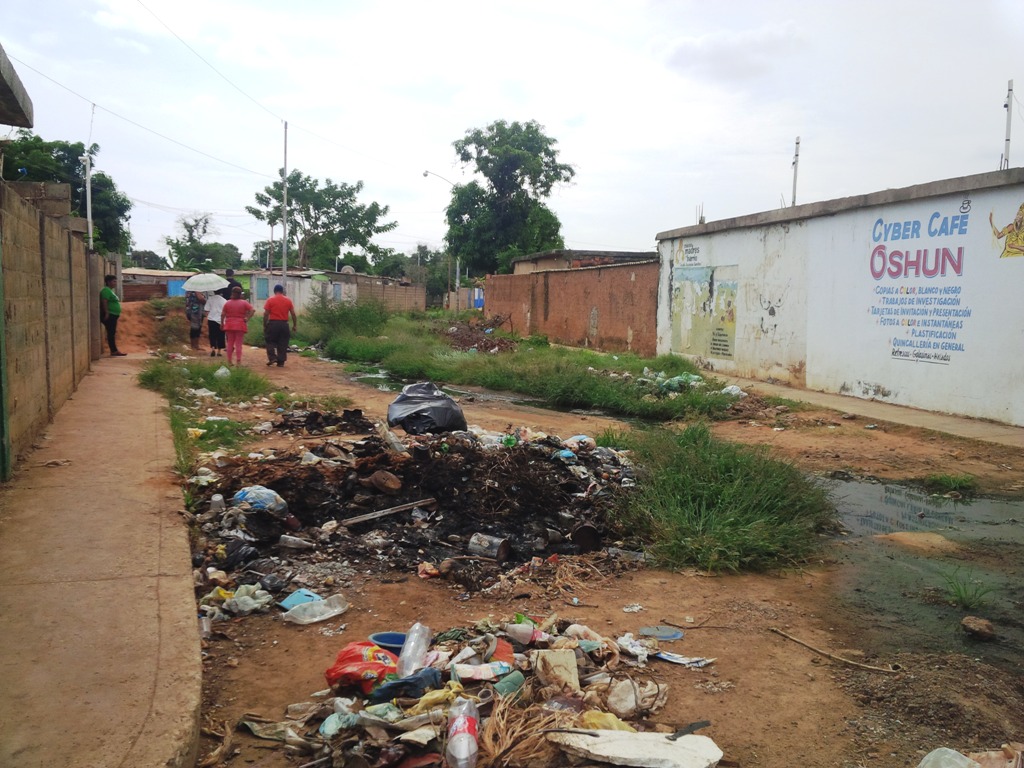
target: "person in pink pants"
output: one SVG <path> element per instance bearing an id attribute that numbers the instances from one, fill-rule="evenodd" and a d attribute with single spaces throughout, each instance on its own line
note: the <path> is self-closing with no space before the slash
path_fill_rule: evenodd
<path id="1" fill-rule="evenodd" d="M 226 302 L 222 310 L 222 328 L 225 334 L 227 362 L 230 366 L 233 360 L 236 365 L 241 363 L 242 355 L 242 343 L 247 330 L 247 322 L 255 315 L 255 308 L 247 301 L 242 298 L 242 287 L 236 286 L 232 288 L 231 299 Z"/>

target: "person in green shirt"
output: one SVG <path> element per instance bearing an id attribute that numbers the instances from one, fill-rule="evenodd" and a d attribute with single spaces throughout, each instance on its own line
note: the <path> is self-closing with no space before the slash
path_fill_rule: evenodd
<path id="1" fill-rule="evenodd" d="M 121 313 L 121 302 L 113 289 L 117 280 L 114 275 L 106 275 L 104 279 L 104 287 L 100 293 L 100 299 L 101 321 L 106 328 L 107 338 L 107 343 L 111 356 L 126 356 L 126 353 L 118 351 L 116 343 L 116 330 L 119 317 Z"/>

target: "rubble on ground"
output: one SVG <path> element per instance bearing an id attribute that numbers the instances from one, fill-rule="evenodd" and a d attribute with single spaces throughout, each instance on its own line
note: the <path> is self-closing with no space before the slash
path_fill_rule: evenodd
<path id="1" fill-rule="evenodd" d="M 518 343 L 509 337 L 499 335 L 495 332 L 508 322 L 508 316 L 496 316 L 487 320 L 461 321 L 440 330 L 439 332 L 450 346 L 457 351 L 497 354 L 504 352 L 515 351 L 518 347 Z"/>

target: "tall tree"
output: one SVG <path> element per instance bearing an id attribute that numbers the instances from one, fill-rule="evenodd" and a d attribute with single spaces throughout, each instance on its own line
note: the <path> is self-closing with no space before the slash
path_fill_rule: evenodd
<path id="1" fill-rule="evenodd" d="M 206 237 L 216 233 L 211 214 L 205 213 L 197 213 L 179 218 L 177 224 L 181 233 L 179 237 L 164 237 L 169 251 L 168 258 L 172 269 L 186 271 L 198 271 L 207 272 L 215 269 L 234 268 L 240 266 L 242 261 L 242 254 L 235 245 L 216 242 L 203 242 Z"/>
<path id="2" fill-rule="evenodd" d="M 2 178 L 6 180 L 15 180 L 66 183 L 71 186 L 71 208 L 74 215 L 87 216 L 83 156 L 89 155 L 93 166 L 101 148 L 95 143 L 86 148 L 83 142 L 47 141 L 27 130 L 22 129 L 17 132 L 15 140 L 0 144 L 0 150 L 4 157 Z M 92 172 L 92 211 L 94 227 L 94 247 L 101 252 L 112 251 L 124 253 L 131 247 L 131 236 L 128 228 L 132 203 L 117 187 L 113 179 L 101 171 Z"/>
<path id="3" fill-rule="evenodd" d="M 296 169 L 288 174 L 287 181 L 289 239 L 296 243 L 298 266 L 304 268 L 310 266 L 310 252 L 314 247 L 322 260 L 324 256 L 322 239 L 326 238 L 339 248 L 345 246 L 360 248 L 373 258 L 382 251 L 372 240 L 373 236 L 393 230 L 398 223 L 384 221 L 390 209 L 375 202 L 363 204 L 356 199 L 364 186 L 362 180 L 353 185 L 342 183 L 337 184 L 328 178 L 324 184 Z M 255 195 L 256 206 L 247 206 L 246 210 L 258 220 L 274 225 L 281 223 L 283 210 L 283 188 L 284 170 L 278 171 L 282 178 Z M 335 250 L 331 258 L 339 252 Z"/>
<path id="4" fill-rule="evenodd" d="M 482 272 L 509 271 L 511 259 L 518 255 L 564 247 L 558 217 L 543 203 L 557 184 L 570 182 L 576 173 L 571 165 L 558 162 L 557 141 L 544 134 L 543 127 L 534 121 L 523 123 L 499 120 L 482 129 L 472 129 L 462 138 L 453 143 L 458 158 L 465 165 L 471 166 L 483 179 L 453 186 L 451 201 L 446 212 L 448 227 L 446 238 L 451 255 L 460 258 L 469 267 Z"/>
<path id="5" fill-rule="evenodd" d="M 133 266 L 146 269 L 167 270 L 168 265 L 164 258 L 155 252 L 150 250 L 132 250 L 128 258 Z"/>

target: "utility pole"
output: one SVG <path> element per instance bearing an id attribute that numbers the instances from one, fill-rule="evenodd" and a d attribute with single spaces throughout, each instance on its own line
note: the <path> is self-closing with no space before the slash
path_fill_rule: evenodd
<path id="1" fill-rule="evenodd" d="M 1010 160 L 1010 150 L 1011 128 L 1013 105 L 1013 80 L 1008 80 L 1008 91 L 1004 107 L 1007 111 L 1004 149 L 1000 169 L 1008 169 Z"/>
<path id="2" fill-rule="evenodd" d="M 91 183 L 91 156 L 86 152 L 80 159 L 85 164 L 85 178 L 88 240 L 89 250 L 93 251 L 93 229 L 92 206 Z"/>
<path id="3" fill-rule="evenodd" d="M 288 187 L 287 154 L 287 120 L 284 123 L 284 156 L 283 185 L 283 204 L 282 213 L 283 227 L 282 250 L 282 281 L 287 291 L 286 275 L 287 277 L 287 255 L 288 233 L 287 196 Z"/>
<path id="4" fill-rule="evenodd" d="M 796 200 L 797 180 L 799 159 L 800 141 L 800 137 L 797 135 L 795 143 L 795 149 L 794 158 L 792 162 L 793 172 L 793 188 L 791 202 L 791 206 L 796 206 Z"/>

